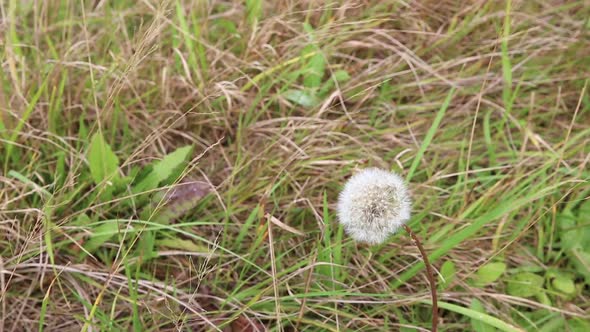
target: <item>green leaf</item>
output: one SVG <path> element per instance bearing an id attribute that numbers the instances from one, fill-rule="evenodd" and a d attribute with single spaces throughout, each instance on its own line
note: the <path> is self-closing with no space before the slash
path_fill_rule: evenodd
<path id="1" fill-rule="evenodd" d="M 327 263 L 317 266 L 316 271 L 323 276 L 327 287 L 333 289 L 339 287 L 334 281 L 339 279 L 340 273 L 340 268 L 334 265 L 334 257 L 337 256 L 334 251 L 336 248 L 332 241 L 332 236 L 336 230 L 332 228 L 330 211 L 328 205 L 328 200 L 326 191 L 324 191 L 323 198 L 323 208 L 324 234 L 323 243 L 318 246 L 318 251 L 317 262 Z"/>
<path id="2" fill-rule="evenodd" d="M 476 285 L 480 286 L 484 286 L 490 284 L 494 282 L 505 272 L 506 268 L 506 264 L 501 262 L 492 262 L 494 263 L 489 263 L 481 267 L 477 272 L 475 276 L 475 281 Z"/>
<path id="3" fill-rule="evenodd" d="M 449 303 L 441 301 L 438 302 L 440 308 L 454 312 L 470 318 L 476 320 L 478 320 L 494 327 L 502 331 L 509 332 L 522 332 L 523 330 L 505 322 L 495 317 L 489 315 L 485 313 L 478 312 L 472 309 Z"/>
<path id="4" fill-rule="evenodd" d="M 562 316 L 558 316 L 543 324 L 538 331 L 541 332 L 560 332 L 564 331 L 565 320 Z"/>
<path id="5" fill-rule="evenodd" d="M 440 278 L 439 285 L 441 289 L 445 289 L 455 278 L 456 273 L 456 269 L 455 264 L 451 261 L 449 260 L 444 262 L 440 270 Z"/>
<path id="6" fill-rule="evenodd" d="M 484 321 L 472 318 L 471 320 L 471 324 L 474 332 L 492 332 L 496 331 L 496 328 L 485 323 Z M 487 314 L 486 310 L 482 304 L 479 300 L 474 298 L 471 303 L 470 308 L 475 311 L 483 314 Z"/>
<path id="7" fill-rule="evenodd" d="M 549 297 L 546 292 L 539 292 L 536 294 L 536 298 L 538 302 L 549 307 L 553 306 L 552 305 L 551 299 Z"/>
<path id="8" fill-rule="evenodd" d="M 503 31 L 501 45 L 501 56 L 502 70 L 504 82 L 503 91 L 503 97 L 504 105 L 508 113 L 510 113 L 511 106 L 512 86 L 512 67 L 510 53 L 509 55 L 508 40 L 510 39 L 511 17 L 511 2 L 507 1 L 505 10 Z"/>
<path id="9" fill-rule="evenodd" d="M 590 246 L 590 199 L 581 204 L 577 213 L 576 221 L 576 227 L 573 231 L 577 232 L 579 238 L 578 243 L 581 248 L 585 248 L 587 251 Z"/>
<path id="10" fill-rule="evenodd" d="M 566 295 L 574 295 L 576 292 L 576 288 L 573 280 L 571 277 L 561 273 L 555 275 L 551 282 L 551 284 L 555 290 L 562 293 Z"/>
<path id="11" fill-rule="evenodd" d="M 8 171 L 8 166 L 9 162 L 14 155 L 12 155 L 12 151 L 17 145 L 15 144 L 20 134 L 29 118 L 32 114 L 36 107 L 41 97 L 45 91 L 49 80 L 53 75 L 50 74 L 53 68 L 53 64 L 49 70 L 40 86 L 30 100 L 28 98 L 27 106 L 23 113 L 19 115 L 19 119 L 18 123 L 12 132 L 12 134 L 8 140 L 8 142 L 3 142 L 2 145 L 6 144 L 5 153 L 4 168 L 4 172 Z"/>
<path id="12" fill-rule="evenodd" d="M 435 118 L 432 122 L 431 126 L 427 132 L 425 137 L 417 153 L 416 154 L 408 172 L 406 179 L 409 182 L 412 178 L 419 165 L 426 150 L 430 144 L 439 127 L 450 104 L 454 96 L 455 89 L 453 86 L 450 90 L 437 113 Z"/>
<path id="13" fill-rule="evenodd" d="M 244 243 L 244 239 L 249 232 L 250 232 L 255 220 L 257 220 L 259 215 L 258 212 L 260 208 L 260 205 L 257 205 L 251 212 L 246 220 L 243 225 L 242 225 L 238 234 L 235 238 L 235 242 L 238 246 L 238 248 Z"/>
<path id="14" fill-rule="evenodd" d="M 324 82 L 319 90 L 315 95 L 320 97 L 318 98 L 323 98 L 333 89 L 335 85 L 335 81 L 339 83 L 342 83 L 347 81 L 351 78 L 347 71 L 343 70 L 339 70 L 335 72 L 334 71 L 332 79 L 329 79 Z"/>
<path id="15" fill-rule="evenodd" d="M 246 0 L 246 15 L 248 23 L 252 25 L 256 25 L 258 21 L 262 14 L 262 0 Z"/>
<path id="16" fill-rule="evenodd" d="M 117 171 L 119 166 L 119 161 L 117 157 L 113 152 L 110 146 L 105 141 L 101 133 L 95 133 L 92 137 L 88 152 L 88 159 L 91 176 L 96 185 L 105 180 L 110 180 L 118 175 Z"/>
<path id="17" fill-rule="evenodd" d="M 140 182 L 133 188 L 133 192 L 136 193 L 154 189 L 162 182 L 183 170 L 186 165 L 188 159 L 192 153 L 193 147 L 194 146 L 190 145 L 178 149 L 167 155 L 161 160 L 155 163 L 151 172 Z"/>
<path id="18" fill-rule="evenodd" d="M 215 30 L 225 30 L 220 33 L 213 35 L 216 37 L 220 39 L 224 35 L 239 35 L 239 31 L 237 28 L 236 24 L 232 21 L 227 19 L 221 18 L 212 21 L 212 27 L 213 32 L 218 32 Z"/>
<path id="19" fill-rule="evenodd" d="M 589 215 L 590 217 L 590 200 L 586 200 L 580 205 L 579 210 L 579 212 L 578 213 L 580 217 L 584 217 L 588 218 Z"/>
<path id="20" fill-rule="evenodd" d="M 193 146 L 189 145 L 178 149 L 164 157 L 161 161 L 156 164 L 155 165 L 152 173 L 155 173 L 160 182 L 161 182 L 167 179 L 180 169 L 183 169 L 187 162 L 193 150 Z"/>
<path id="21" fill-rule="evenodd" d="M 180 176 L 185 168 L 193 150 L 193 146 L 189 145 L 178 149 L 167 155 L 161 160 L 155 163 L 148 175 L 135 186 L 132 191 L 138 193 L 155 189 L 162 183 L 166 182 L 171 183 L 177 180 Z M 154 203 L 157 205 L 148 206 L 142 213 L 146 218 L 155 217 L 155 221 L 162 223 L 168 223 L 172 218 L 179 217 L 178 213 L 183 213 L 194 204 L 190 199 L 186 200 L 173 200 L 176 206 L 170 210 L 166 209 L 163 210 L 163 215 L 159 217 L 153 215 L 155 207 L 165 198 L 161 196 Z M 157 231 L 143 231 L 139 240 L 137 251 L 137 255 L 145 261 L 155 257 L 154 251 L 157 235 Z M 179 190 L 190 198 L 193 193 L 190 186 L 188 191 Z M 176 193 L 176 189 L 171 189 L 168 193 Z M 177 212 L 175 208 L 180 208 L 183 211 Z"/>
<path id="22" fill-rule="evenodd" d="M 580 247 L 581 240 L 580 233 L 578 229 L 576 229 L 576 218 L 570 210 L 566 210 L 559 214 L 558 214 L 556 219 L 558 226 L 559 224 L 560 234 L 561 248 L 565 250 L 570 250 L 576 247 Z"/>
<path id="23" fill-rule="evenodd" d="M 109 240 L 115 235 L 119 233 L 118 223 L 114 221 L 107 221 L 97 225 L 91 230 L 92 234 L 89 239 L 84 245 L 84 247 L 88 252 L 93 253 L 101 246 Z"/>
<path id="24" fill-rule="evenodd" d="M 158 247 L 164 247 L 186 251 L 195 253 L 196 252 L 205 253 L 209 254 L 211 250 L 208 247 L 199 245 L 190 240 L 181 239 L 175 238 L 171 238 L 167 239 L 161 239 L 157 240 Z"/>
<path id="25" fill-rule="evenodd" d="M 315 89 L 321 85 L 324 74 L 325 68 L 325 60 L 323 54 L 318 52 L 318 53 L 311 57 L 307 64 L 306 69 L 304 73 L 304 85 L 306 88 Z"/>
<path id="26" fill-rule="evenodd" d="M 544 278 L 540 276 L 533 273 L 527 272 L 523 272 L 515 275 L 513 279 L 508 281 L 507 292 L 511 295 L 521 297 L 531 297 L 536 295 L 542 292 L 543 286 Z"/>
<path id="27" fill-rule="evenodd" d="M 84 226 L 88 224 L 92 221 L 88 215 L 84 213 L 83 213 L 79 215 L 78 215 L 72 224 L 76 226 Z"/>
<path id="28" fill-rule="evenodd" d="M 569 331 L 574 332 L 586 332 L 590 331 L 590 323 L 589 321 L 578 318 L 571 318 L 573 319 L 567 321 L 567 323 L 569 327 Z"/>
<path id="29" fill-rule="evenodd" d="M 586 284 L 590 286 L 590 252 L 585 251 L 581 249 L 574 249 L 570 251 L 569 250 L 568 254 L 573 265 L 578 273 L 584 276 Z"/>
<path id="30" fill-rule="evenodd" d="M 345 82 L 349 80 L 350 80 L 350 76 L 348 72 L 345 70 L 338 70 L 334 72 L 333 76 L 336 81 L 341 82 Z"/>
<path id="31" fill-rule="evenodd" d="M 559 214 L 556 220 L 558 225 L 561 248 L 565 251 L 569 259 L 573 266 L 580 275 L 584 276 L 586 284 L 590 285 L 590 225 L 588 225 L 588 215 L 590 215 L 590 201 L 587 201 L 580 205 L 576 216 L 570 209 L 566 209 Z M 564 286 L 571 291 L 570 287 L 557 281 L 559 285 Z"/>
<path id="32" fill-rule="evenodd" d="M 307 92 L 299 90 L 288 90 L 283 93 L 283 97 L 292 102 L 301 106 L 308 107 L 312 107 L 320 103 L 315 96 Z"/>
<path id="33" fill-rule="evenodd" d="M 137 247 L 137 251 L 136 255 L 142 258 L 142 261 L 146 261 L 156 256 L 154 250 L 156 239 L 156 231 L 150 230 L 142 230 L 139 234 L 139 239 Z"/>

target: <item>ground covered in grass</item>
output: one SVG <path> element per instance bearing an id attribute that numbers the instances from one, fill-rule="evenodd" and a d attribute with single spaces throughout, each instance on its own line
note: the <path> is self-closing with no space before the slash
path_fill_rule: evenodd
<path id="1" fill-rule="evenodd" d="M 335 210 L 338 194 L 346 180 L 359 169 L 372 166 L 396 171 L 408 181 L 414 202 L 410 226 L 423 241 L 439 279 L 440 331 L 590 331 L 590 85 L 590 6 L 587 1 L 290 1 L 8 1 L 0 2 L 0 331 L 263 331 L 429 331 L 431 310 L 429 287 L 419 252 L 405 232 L 394 235 L 385 245 L 369 246 L 353 242 L 338 225 Z"/>

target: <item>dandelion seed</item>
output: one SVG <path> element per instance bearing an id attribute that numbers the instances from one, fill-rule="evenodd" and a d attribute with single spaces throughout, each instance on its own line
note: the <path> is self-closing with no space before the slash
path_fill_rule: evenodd
<path id="1" fill-rule="evenodd" d="M 369 168 L 361 171 L 349 179 L 339 196 L 338 207 L 338 218 L 346 231 L 354 240 L 375 244 L 384 242 L 389 236 L 397 231 L 410 218 L 411 204 L 408 191 L 402 178 L 394 173 L 375 168 Z"/>

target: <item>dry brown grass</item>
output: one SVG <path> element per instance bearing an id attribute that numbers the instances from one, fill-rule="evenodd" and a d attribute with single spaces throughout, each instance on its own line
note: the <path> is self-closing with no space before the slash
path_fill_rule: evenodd
<path id="1" fill-rule="evenodd" d="M 533 330 L 561 317 L 566 322 L 589 317 L 589 286 L 576 274 L 577 292 L 569 297 L 547 291 L 548 300 L 509 295 L 506 287 L 514 275 L 525 270 L 542 275 L 552 269 L 575 274 L 570 259 L 560 248 L 560 223 L 567 209 L 576 212 L 580 201 L 587 199 L 590 121 L 587 79 L 590 73 L 589 5 L 584 1 L 513 1 L 506 52 L 501 49 L 506 3 L 477 1 L 464 4 L 452 1 L 397 2 L 393 1 L 278 1 L 265 3 L 258 19 L 249 19 L 244 3 L 235 1 L 143 1 L 137 3 L 97 1 L 83 5 L 76 1 L 10 1 L 1 3 L 0 139 L 4 174 L 0 178 L 0 331 L 57 330 L 230 330 L 389 330 L 429 328 L 428 284 L 424 272 L 407 273 L 421 261 L 419 252 L 405 235 L 377 248 L 364 247 L 339 236 L 332 211 L 340 186 L 355 169 L 370 165 L 407 173 L 450 88 L 456 93 L 411 182 L 415 215 L 409 226 L 424 240 L 427 251 L 441 250 L 467 228 L 485 218 L 483 225 L 434 259 L 435 269 L 452 260 L 458 273 L 440 292 L 440 300 L 469 308 L 474 297 L 482 302 L 487 313 L 510 325 Z M 96 256 L 84 256 L 82 248 L 91 230 L 78 219 L 85 214 L 93 221 L 119 219 L 124 230 L 140 217 L 141 206 L 125 205 L 132 191 L 105 201 L 96 194 L 105 188 L 93 185 L 88 172 L 87 148 L 90 135 L 101 131 L 120 159 L 120 174 L 127 174 L 183 145 L 194 144 L 195 150 L 186 178 L 209 181 L 216 189 L 188 215 L 172 223 L 165 235 L 186 247 L 155 246 L 160 256 L 140 265 L 129 246 L 135 234 L 109 241 Z M 307 108 L 288 98 L 285 90 L 312 91 L 305 83 L 311 57 L 302 51 L 310 44 L 327 62 L 321 81 L 334 83 Z M 507 263 L 508 271 L 490 286 L 473 285 L 479 267 L 493 260 Z M 441 331 L 474 330 L 468 317 L 447 309 L 441 311 Z M 301 236 L 268 222 L 267 214 L 307 235 Z M 502 56 L 512 65 L 510 84 L 503 73 Z M 350 79 L 336 81 L 336 72 L 346 70 Z M 241 242 L 235 241 L 243 227 L 248 228 Z"/>

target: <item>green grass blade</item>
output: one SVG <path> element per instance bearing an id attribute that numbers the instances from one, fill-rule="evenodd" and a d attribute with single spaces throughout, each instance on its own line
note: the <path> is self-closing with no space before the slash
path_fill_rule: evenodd
<path id="1" fill-rule="evenodd" d="M 419 149 L 412 163 L 407 176 L 406 180 L 409 182 L 412 178 L 416 170 L 419 165 L 424 153 L 430 144 L 438 128 L 453 97 L 455 90 L 454 86 L 449 92 L 438 112 Z"/>
<path id="2" fill-rule="evenodd" d="M 510 36 L 510 22 L 511 0 L 506 0 L 506 6 L 501 46 L 501 56 L 503 79 L 504 83 L 503 90 L 503 99 L 505 108 L 509 114 L 511 109 L 512 103 L 512 69 L 508 46 L 508 40 Z"/>
<path id="3" fill-rule="evenodd" d="M 439 301 L 438 304 L 440 308 L 448 310 L 457 313 L 475 320 L 477 320 L 494 327 L 502 331 L 509 332 L 524 332 L 524 330 L 516 327 L 490 315 L 467 308 L 453 304 Z"/>
<path id="4" fill-rule="evenodd" d="M 37 90 L 27 106 L 15 129 L 10 137 L 6 146 L 5 159 L 4 170 L 5 174 L 8 170 L 8 164 L 11 159 L 14 147 L 17 139 L 25 124 L 31 115 L 37 104 L 41 96 L 45 91 L 50 75 L 51 69 L 44 79 L 41 85 Z"/>
<path id="5" fill-rule="evenodd" d="M 505 197 L 504 204 L 500 204 L 490 211 L 475 219 L 473 223 L 454 234 L 440 244 L 438 248 L 428 256 L 432 263 L 444 255 L 452 249 L 468 238 L 472 236 L 483 227 L 491 222 L 498 219 L 502 216 L 514 211 L 555 192 L 555 189 L 564 184 L 560 183 L 559 184 L 548 187 L 543 190 L 532 191 L 535 193 L 523 198 L 514 197 L 511 195 Z M 421 261 L 400 275 L 401 276 L 392 283 L 392 288 L 395 289 L 414 276 L 425 267 Z"/>

